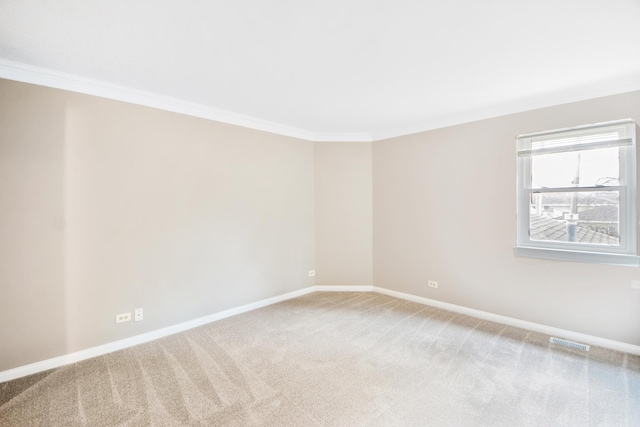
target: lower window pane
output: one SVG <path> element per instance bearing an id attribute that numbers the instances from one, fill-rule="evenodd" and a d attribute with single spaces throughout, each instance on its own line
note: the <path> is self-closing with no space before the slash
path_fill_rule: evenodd
<path id="1" fill-rule="evenodd" d="M 595 245 L 619 246 L 619 193 L 615 191 L 598 191 L 592 192 L 536 193 L 531 195 L 530 212 L 530 240 L 539 241 L 572 242 Z"/>

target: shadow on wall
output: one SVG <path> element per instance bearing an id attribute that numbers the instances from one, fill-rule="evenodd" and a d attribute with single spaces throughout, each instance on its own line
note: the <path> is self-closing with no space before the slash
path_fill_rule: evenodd
<path id="1" fill-rule="evenodd" d="M 12 243 L 0 245 L 0 283 L 5 284 L 0 301 L 1 338 L 0 371 L 119 340 L 309 286 L 307 272 L 313 265 L 313 198 L 314 190 L 313 143 L 134 105 L 25 84 L 0 80 L 0 221 L 0 241 Z M 144 321 L 115 324 L 115 314 L 132 312 L 139 307 L 146 308 Z"/>

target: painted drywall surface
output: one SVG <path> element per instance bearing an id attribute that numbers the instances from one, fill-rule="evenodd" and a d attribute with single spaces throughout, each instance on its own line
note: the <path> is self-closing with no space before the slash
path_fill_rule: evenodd
<path id="1" fill-rule="evenodd" d="M 64 100 L 60 93 L 49 91 L 40 95 L 26 89 L 26 85 L 8 85 L 0 82 L 0 369 L 19 365 L 36 354 L 43 358 L 62 354 L 65 348 L 64 249 L 64 183 L 63 179 L 64 161 Z"/>
<path id="2" fill-rule="evenodd" d="M 43 136 L 54 128 L 52 155 L 36 144 L 27 155 L 42 159 L 52 183 L 39 182 L 33 196 L 51 198 L 45 218 L 36 218 L 43 228 L 63 206 L 65 231 L 55 237 L 64 243 L 64 256 L 60 257 L 58 240 L 55 254 L 42 253 L 43 236 L 35 236 L 29 243 L 31 250 L 9 258 L 4 238 L 1 264 L 13 261 L 25 264 L 43 258 L 64 273 L 62 286 L 59 278 L 51 278 L 50 317 L 33 310 L 41 303 L 34 297 L 43 285 L 37 277 L 17 271 L 2 282 L 3 291 L 24 302 L 20 309 L 30 314 L 19 321 L 3 322 L 3 334 L 10 328 L 13 345 L 0 349 L 0 370 L 99 345 L 313 285 L 306 273 L 314 264 L 314 143 L 113 101 L 0 80 L 2 89 L 29 99 L 22 115 L 13 118 L 30 126 L 39 123 L 30 108 L 51 96 L 62 98 L 63 109 L 43 113 L 51 123 L 42 126 Z M 145 321 L 115 325 L 114 315 L 130 311 L 143 306 Z M 3 136 L 2 145 L 8 151 L 18 151 L 30 135 L 20 128 L 11 139 Z M 52 327 L 58 340 L 52 344 L 33 331 L 50 318 L 61 320 Z M 29 218 L 2 214 L 3 227 L 17 229 L 30 227 Z M 26 183 L 16 178 L 6 185 L 13 194 L 26 190 Z M 2 297 L 0 313 L 4 313 L 13 303 Z M 10 157 L 3 161 L 18 170 L 22 164 Z M 13 108 L 2 96 L 2 111 Z M 21 172 L 34 181 L 32 170 Z M 56 159 L 49 166 L 47 155 Z M 57 194 L 48 188 L 55 185 Z"/>
<path id="3" fill-rule="evenodd" d="M 349 286 L 372 285 L 372 147 L 370 142 L 318 142 L 315 146 L 315 199 L 316 285 L 345 285 Z"/>
<path id="4" fill-rule="evenodd" d="M 515 138 L 517 134 L 625 118 L 640 120 L 640 91 L 543 109 L 441 129 L 373 143 L 373 207 L 374 285 L 538 323 L 638 345 L 640 340 L 640 291 L 631 289 L 630 280 L 640 280 L 640 268 L 553 261 L 515 257 L 512 250 L 516 240 L 516 171 Z M 437 289 L 427 288 L 430 279 L 440 283 Z"/>

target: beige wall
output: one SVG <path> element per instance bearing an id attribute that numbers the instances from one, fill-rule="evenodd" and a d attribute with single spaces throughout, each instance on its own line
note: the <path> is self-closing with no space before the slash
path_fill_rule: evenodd
<path id="1" fill-rule="evenodd" d="M 640 269 L 513 257 L 515 234 L 515 136 L 521 133 L 630 117 L 640 122 L 640 92 L 543 109 L 372 143 L 314 143 L 89 96 L 0 80 L 0 323 L 0 371 L 117 340 L 315 284 L 322 285 L 372 285 L 638 345 L 640 341 L 640 291 L 630 289 L 630 280 L 640 280 Z M 145 308 L 145 321 L 114 324 L 114 314 Z M 428 279 L 439 281 L 438 290 L 425 286 Z M 316 280 L 307 277 L 307 271 L 316 268 Z"/>
<path id="2" fill-rule="evenodd" d="M 316 247 L 316 285 L 345 285 L 349 286 L 372 285 L 372 146 L 370 142 L 322 142 L 315 145 L 315 225 Z"/>
<path id="3" fill-rule="evenodd" d="M 99 98 L 0 80 L 0 322 L 0 371 L 120 339 L 313 285 L 306 272 L 314 267 L 314 143 Z M 132 311 L 139 306 L 145 309 L 145 320 L 115 325 L 114 314 Z"/>
<path id="4" fill-rule="evenodd" d="M 630 281 L 640 279 L 640 268 L 565 262 L 515 257 L 512 250 L 516 240 L 516 183 L 515 138 L 517 134 L 631 117 L 640 123 L 640 91 L 501 117 L 373 143 L 373 201 L 374 285 L 525 320 L 638 345 L 640 340 L 640 291 L 630 289 Z M 439 289 L 427 288 L 428 279 L 439 281 Z"/>
<path id="5" fill-rule="evenodd" d="M 26 85 L 8 84 L 0 79 L 0 370 L 65 353 L 65 292 L 64 249 L 65 245 L 64 222 L 64 101 L 58 92 L 28 90 Z"/>

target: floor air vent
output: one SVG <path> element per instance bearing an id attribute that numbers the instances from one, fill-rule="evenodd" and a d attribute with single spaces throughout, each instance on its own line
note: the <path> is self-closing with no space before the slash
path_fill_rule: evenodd
<path id="1" fill-rule="evenodd" d="M 590 346 L 582 344 L 566 340 L 553 337 L 551 337 L 550 340 L 551 343 L 567 347 L 578 350 L 587 351 L 589 351 Z"/>

